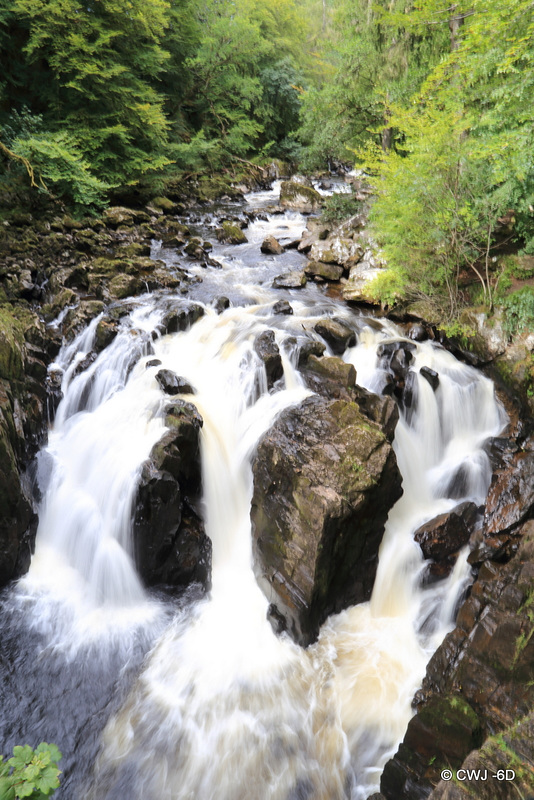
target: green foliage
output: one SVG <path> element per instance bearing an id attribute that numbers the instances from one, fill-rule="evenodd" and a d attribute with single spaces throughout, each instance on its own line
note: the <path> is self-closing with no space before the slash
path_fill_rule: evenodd
<path id="1" fill-rule="evenodd" d="M 158 184 L 158 174 L 165 170 L 173 181 L 180 173 L 219 170 L 241 158 L 250 159 L 255 152 L 294 158 L 299 146 L 294 135 L 297 128 L 303 77 L 309 58 L 306 42 L 308 23 L 297 0 L 236 0 L 228 5 L 216 0 L 91 0 L 81 5 L 78 0 L 0 0 L 0 58 L 5 68 L 0 76 L 0 140 L 16 157 L 3 151 L 4 184 L 20 184 L 26 173 L 16 156 L 27 158 L 26 170 L 31 177 L 32 168 L 51 192 L 74 204 L 94 205 L 101 203 L 106 191 L 134 185 L 140 193 Z"/>
<path id="2" fill-rule="evenodd" d="M 384 307 L 392 307 L 398 302 L 406 296 L 406 286 L 407 280 L 400 270 L 387 269 L 380 273 L 371 281 L 366 285 L 366 293 L 370 300 L 380 303 Z"/>
<path id="3" fill-rule="evenodd" d="M 42 798 L 49 797 L 59 785 L 59 770 L 57 764 L 62 757 L 61 753 L 55 745 L 42 742 L 34 751 L 29 745 L 14 747 L 13 756 L 5 762 L 0 755 L 0 800 L 18 800 L 18 798 L 29 798 L 29 800 L 42 800 Z"/>
<path id="4" fill-rule="evenodd" d="M 530 286 L 526 286 L 521 289 L 508 295 L 503 302 L 503 306 L 505 314 L 504 328 L 510 336 L 528 330 L 534 331 L 534 288 Z"/>
<path id="5" fill-rule="evenodd" d="M 102 206 L 105 202 L 105 193 L 109 186 L 90 173 L 90 164 L 80 155 L 67 132 L 45 133 L 38 136 L 35 135 L 27 138 L 17 138 L 13 144 L 13 151 L 28 159 L 41 176 L 45 184 L 59 197 L 66 198 L 77 206 Z"/>
<path id="6" fill-rule="evenodd" d="M 358 213 L 361 209 L 361 202 L 356 199 L 355 195 L 352 193 L 336 193 L 325 199 L 321 216 L 324 221 L 328 223 L 341 221 Z"/>
<path id="7" fill-rule="evenodd" d="M 379 0 L 373 4 L 366 0 L 339 0 L 334 18 L 336 32 L 324 46 L 327 67 L 323 83 L 310 89 L 303 98 L 301 137 L 306 146 L 305 163 L 310 168 L 323 167 L 332 160 L 348 161 L 349 149 L 360 146 L 370 140 L 381 143 L 387 148 L 390 135 L 390 104 L 406 100 L 418 89 L 431 66 L 436 63 L 444 51 L 446 39 L 440 29 L 430 28 L 419 32 L 407 23 L 406 4 L 398 0 Z"/>

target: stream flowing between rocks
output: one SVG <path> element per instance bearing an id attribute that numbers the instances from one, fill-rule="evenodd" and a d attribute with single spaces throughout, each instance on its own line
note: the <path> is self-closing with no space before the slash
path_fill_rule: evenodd
<path id="1" fill-rule="evenodd" d="M 356 332 L 356 345 L 346 349 L 342 358 L 356 369 L 358 384 L 380 394 L 390 374 L 381 354 L 407 339 L 393 323 L 368 317 L 331 296 L 323 284 L 310 283 L 299 291 L 270 288 L 276 274 L 302 268 L 306 258 L 293 248 L 278 256 L 260 255 L 260 244 L 268 234 L 287 242 L 299 237 L 307 222 L 298 212 L 266 213 L 247 227 L 247 245 L 221 245 L 213 237 L 215 222 L 208 213 L 196 221 L 221 268 L 186 265 L 203 280 L 193 285 L 190 296 L 205 312 L 188 330 L 167 334 L 160 323 L 168 309 L 185 302 L 182 297 L 157 292 L 122 302 L 119 334 L 87 367 L 98 319 L 60 352 L 54 368 L 62 371 L 63 398 L 36 467 L 40 504 L 36 550 L 28 574 L 1 597 L 1 753 L 20 743 L 56 742 L 64 754 L 62 787 L 56 795 L 64 800 L 246 800 L 363 800 L 378 789 L 381 770 L 402 739 L 427 662 L 453 624 L 455 608 L 471 577 L 464 551 L 447 578 L 431 581 L 413 532 L 425 522 L 467 500 L 483 505 L 492 474 L 484 444 L 503 429 L 506 419 L 489 380 L 432 342 L 410 342 L 413 404 L 402 408 L 393 444 L 402 478 L 403 493 L 388 516 L 372 598 L 327 619 L 316 642 L 304 650 L 286 635 L 276 635 L 267 617 L 269 603 L 254 577 L 250 512 L 253 484 L 251 460 L 259 440 L 281 412 L 311 396 L 298 366 L 299 342 L 322 339 L 313 328 L 318 321 L 332 316 Z M 146 590 L 136 569 L 131 531 L 133 508 L 142 465 L 166 430 L 168 400 L 155 376 L 162 368 L 182 377 L 195 391 L 178 397 L 194 404 L 203 421 L 201 436 L 202 487 L 201 514 L 212 545 L 211 590 L 205 595 L 193 585 L 177 599 Z M 281 354 L 283 373 L 271 387 L 253 342 L 259 334 L 271 330 Z M 276 201 L 276 188 L 247 196 L 248 208 L 266 208 Z M 182 258 L 156 242 L 153 254 L 172 268 Z M 272 310 L 279 300 L 289 300 L 293 314 L 277 314 Z M 421 372 L 422 367 L 439 373 L 439 385 L 433 387 Z M 213 305 L 222 294 L 231 304 L 218 314 Z"/>

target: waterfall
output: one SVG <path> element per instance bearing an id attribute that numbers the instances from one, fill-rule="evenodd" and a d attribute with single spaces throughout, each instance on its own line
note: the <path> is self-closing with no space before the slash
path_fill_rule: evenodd
<path id="1" fill-rule="evenodd" d="M 382 766 L 401 740 L 412 712 L 411 703 L 432 653 L 451 627 L 456 604 L 470 577 L 464 553 L 447 579 L 425 584 L 425 563 L 412 534 L 422 524 L 466 499 L 482 505 L 492 476 L 483 443 L 500 432 L 505 421 L 490 381 L 431 342 L 412 343 L 413 405 L 403 409 L 393 441 L 405 492 L 388 517 L 372 599 L 328 619 L 316 643 L 304 651 L 287 637 L 275 635 L 267 619 L 268 601 L 257 586 L 252 569 L 250 506 L 252 491 L 251 457 L 259 440 L 281 411 L 310 394 L 294 362 L 294 339 L 304 333 L 315 338 L 314 323 L 333 311 L 358 332 L 358 343 L 343 355 L 357 369 L 358 383 L 375 392 L 385 384 L 377 352 L 382 344 L 403 341 L 403 332 L 388 322 L 368 324 L 312 287 L 296 297 L 253 285 L 246 255 L 233 258 L 221 247 L 222 267 L 207 278 L 202 291 L 216 294 L 225 283 L 242 301 L 218 315 L 204 296 L 205 315 L 188 330 L 161 336 L 161 297 L 146 295 L 125 307 L 116 339 L 89 363 L 98 320 L 61 352 L 55 367 L 63 372 L 63 395 L 47 445 L 38 458 L 38 477 L 42 497 L 36 551 L 29 571 L 5 603 L 37 637 L 43 671 L 51 652 L 74 674 L 86 675 L 90 664 L 105 662 L 106 653 L 119 653 L 108 691 L 114 702 L 103 699 L 91 736 L 90 763 L 76 779 L 76 748 L 83 748 L 81 729 L 64 735 L 71 752 L 67 779 L 73 782 L 60 796 L 88 800 L 338 800 L 363 800 L 377 789 Z M 133 504 L 142 465 L 165 430 L 165 398 L 154 376 L 159 368 L 172 370 L 190 383 L 196 393 L 187 396 L 203 418 L 201 442 L 204 523 L 213 546 L 212 589 L 206 597 L 175 603 L 147 592 L 136 573 L 130 536 Z M 273 329 L 282 355 L 284 377 L 268 392 L 264 366 L 253 346 L 256 336 Z M 67 704 L 62 725 L 47 727 L 47 710 L 40 712 L 38 731 L 59 736 L 69 727 Z M 281 297 L 291 298 L 293 316 L 273 316 L 273 303 Z M 434 389 L 420 371 L 425 367 L 439 374 L 439 385 Z M 131 643 L 144 630 L 144 663 Z M 262 269 L 272 276 L 273 260 L 254 266 L 254 281 Z M 248 235 L 256 245 L 274 219 Z"/>

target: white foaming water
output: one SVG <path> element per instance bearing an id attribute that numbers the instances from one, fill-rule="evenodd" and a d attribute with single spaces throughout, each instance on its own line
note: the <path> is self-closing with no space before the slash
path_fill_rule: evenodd
<path id="1" fill-rule="evenodd" d="M 128 792 L 132 800 L 158 798 L 216 800 L 243 798 L 262 800 L 364 798 L 377 789 L 382 766 L 401 740 L 412 712 L 411 701 L 431 654 L 451 626 L 455 605 L 469 577 L 465 556 L 460 557 L 449 579 L 421 590 L 424 562 L 412 534 L 421 523 L 467 499 L 482 503 L 490 480 L 489 462 L 480 445 L 503 427 L 504 416 L 494 400 L 492 383 L 429 343 L 417 345 L 412 369 L 417 373 L 416 410 L 398 423 L 395 447 L 404 482 L 404 494 L 391 513 L 383 541 L 373 599 L 338 615 L 324 625 L 317 643 L 304 651 L 285 638 L 276 638 L 266 620 L 267 604 L 252 574 L 249 508 L 252 489 L 249 456 L 262 431 L 267 429 L 278 411 L 305 396 L 299 376 L 285 359 L 287 390 L 261 395 L 261 368 L 252 349 L 253 337 L 264 328 L 265 308 L 253 307 L 205 317 L 189 333 L 161 339 L 154 347 L 163 365 L 185 376 L 198 390 L 193 400 L 204 418 L 202 442 L 205 519 L 214 550 L 212 594 L 196 608 L 193 621 L 179 618 L 159 642 L 123 710 L 107 725 L 91 791 L 92 800 L 111 798 L 129 774 Z M 376 378 L 376 346 L 400 331 L 390 327 L 378 332 L 365 328 L 357 346 L 345 354 L 370 386 Z M 423 365 L 439 371 L 440 385 L 435 393 L 418 371 Z M 453 499 L 443 489 L 463 469 L 460 494 Z M 314 323 L 302 308 L 301 324 L 307 327 Z"/>
<path id="2" fill-rule="evenodd" d="M 133 563 L 130 536 L 132 508 L 140 466 L 165 431 L 160 413 L 162 398 L 153 378 L 140 362 L 131 367 L 146 349 L 147 335 L 162 314 L 141 307 L 124 323 L 115 341 L 84 371 L 76 375 L 76 368 L 87 356 L 93 345 L 98 318 L 70 345 L 63 350 L 53 368 L 63 370 L 62 388 L 64 397 L 59 406 L 46 449 L 39 456 L 40 483 L 44 493 L 34 555 L 28 575 L 19 583 L 18 592 L 28 600 L 38 594 L 44 598 L 34 623 L 58 641 L 74 646 L 98 638 L 109 628 L 119 629 L 152 620 L 157 609 L 147 598 Z M 58 600 L 64 607 L 63 613 L 58 612 Z"/>

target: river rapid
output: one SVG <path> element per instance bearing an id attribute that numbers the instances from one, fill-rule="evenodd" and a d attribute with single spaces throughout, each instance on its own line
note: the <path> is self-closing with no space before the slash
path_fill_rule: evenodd
<path id="1" fill-rule="evenodd" d="M 452 626 L 457 605 L 471 578 L 464 552 L 447 580 L 425 582 L 426 567 L 412 533 L 424 522 L 468 499 L 483 504 L 492 474 L 484 445 L 507 421 L 489 380 L 432 342 L 416 343 L 412 365 L 417 401 L 415 412 L 402 412 L 393 442 L 405 490 L 388 517 L 372 599 L 326 620 L 317 642 L 305 650 L 272 630 L 267 618 L 268 602 L 256 584 L 252 567 L 250 504 L 252 493 L 251 457 L 260 438 L 281 411 L 310 394 L 296 366 L 295 338 L 304 332 L 319 340 L 313 326 L 326 316 L 335 316 L 357 333 L 357 343 L 342 356 L 356 367 L 358 384 L 380 393 L 387 377 L 376 353 L 379 345 L 404 338 L 401 330 L 388 320 L 375 320 L 332 297 L 324 284 L 309 283 L 300 290 L 272 289 L 273 277 L 303 266 L 307 259 L 294 248 L 279 256 L 262 256 L 259 245 L 268 234 L 288 243 L 300 237 L 307 220 L 297 212 L 265 213 L 247 227 L 248 245 L 220 245 L 215 238 L 215 215 L 200 212 L 195 222 L 202 237 L 211 241 L 220 268 L 184 265 L 200 279 L 188 296 L 205 306 L 205 315 L 188 330 L 163 336 L 159 324 L 166 310 L 184 297 L 159 292 L 126 301 L 119 334 L 86 370 L 78 367 L 92 350 L 97 320 L 61 351 L 53 368 L 62 372 L 63 399 L 35 467 L 40 501 L 36 549 L 28 575 L 2 593 L 0 631 L 0 752 L 9 753 L 15 744 L 55 742 L 64 755 L 62 785 L 55 796 L 69 800 L 364 800 L 378 789 L 381 770 L 403 737 L 428 660 Z M 191 400 L 204 420 L 201 437 L 204 522 L 213 547 L 212 589 L 207 596 L 192 586 L 178 600 L 144 589 L 132 557 L 132 512 L 141 466 L 165 431 L 165 398 L 154 376 L 161 367 L 185 377 L 197 390 Z M 283 357 L 284 377 L 269 393 L 263 365 L 252 346 L 256 335 L 272 329 Z M 266 209 L 277 201 L 277 184 L 271 190 L 247 196 L 248 209 Z M 173 269 L 183 258 L 156 241 L 152 253 Z M 419 373 L 426 366 L 440 373 L 436 392 Z M 274 315 L 272 306 L 281 299 L 290 300 L 293 315 Z M 218 315 L 213 304 L 224 294 L 231 306 Z"/>

